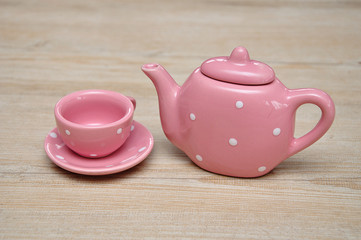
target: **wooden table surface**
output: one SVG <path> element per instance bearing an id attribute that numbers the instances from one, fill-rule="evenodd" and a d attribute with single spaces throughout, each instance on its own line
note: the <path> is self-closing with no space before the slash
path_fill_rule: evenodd
<path id="1" fill-rule="evenodd" d="M 361 239 L 361 1 L 299 1 L 293 0 L 271 1 L 82 1 L 22 1 L 0 0 L 0 239 Z M 248 47 L 251 57 L 272 66 L 280 80 L 289 88 L 309 87 L 322 89 L 333 97 L 336 107 L 336 117 L 333 125 L 324 137 L 310 147 L 286 160 L 268 175 L 254 179 L 235 178 L 214 174 L 200 169 L 166 139 L 160 124 L 157 95 L 151 82 L 140 70 L 142 63 L 157 62 L 165 66 L 179 84 L 183 83 L 190 73 L 207 58 L 227 55 L 238 45 Z M 44 138 L 55 125 L 53 107 L 62 96 L 77 90 L 95 88 L 111 90 L 133 96 L 138 101 L 134 118 L 148 128 L 154 136 L 155 143 L 153 151 L 145 161 L 133 168 L 124 172 L 107 176 L 83 176 L 68 172 L 54 165 L 47 156 L 43 147 Z M 314 126 L 320 115 L 318 108 L 311 105 L 304 105 L 297 112 L 296 136 L 301 136 Z"/>

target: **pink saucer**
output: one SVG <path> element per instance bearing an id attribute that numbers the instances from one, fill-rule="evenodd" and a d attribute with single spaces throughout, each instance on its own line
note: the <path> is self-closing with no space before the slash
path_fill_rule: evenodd
<path id="1" fill-rule="evenodd" d="M 154 142 L 153 137 L 146 127 L 133 120 L 132 131 L 126 142 L 122 146 L 112 154 L 102 158 L 92 159 L 83 157 L 70 150 L 64 143 L 60 137 L 57 128 L 54 128 L 46 137 L 44 146 L 47 154 L 52 161 L 58 166 L 71 172 L 87 175 L 106 175 L 124 171 L 142 162 L 150 153 L 153 147 Z"/>

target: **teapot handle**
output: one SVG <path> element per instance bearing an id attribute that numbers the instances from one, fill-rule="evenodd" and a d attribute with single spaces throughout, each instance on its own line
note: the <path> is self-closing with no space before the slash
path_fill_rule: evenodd
<path id="1" fill-rule="evenodd" d="M 330 127 L 334 119 L 335 115 L 335 107 L 333 102 L 329 95 L 322 91 L 317 89 L 299 89 L 289 90 L 288 99 L 293 110 L 293 114 L 296 114 L 296 110 L 302 105 L 308 103 L 314 104 L 318 106 L 322 113 L 321 117 L 319 121 L 315 127 L 309 132 L 303 136 L 298 138 L 292 137 L 289 148 L 289 152 L 288 155 L 291 156 L 302 150 L 306 148 L 315 142 L 323 136 L 327 131 Z"/>

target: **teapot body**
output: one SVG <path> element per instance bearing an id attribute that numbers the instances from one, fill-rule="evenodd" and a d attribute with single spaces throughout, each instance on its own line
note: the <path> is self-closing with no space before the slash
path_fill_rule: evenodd
<path id="1" fill-rule="evenodd" d="M 178 147 L 198 166 L 209 171 L 225 175 L 240 177 L 256 177 L 266 174 L 290 155 L 289 146 L 294 133 L 295 119 L 295 108 L 291 107 L 292 103 L 288 101 L 289 90 L 277 79 L 271 83 L 255 87 L 228 83 L 211 79 L 202 74 L 198 67 L 187 80 L 178 93 L 178 114 L 180 122 L 178 131 L 181 139 Z"/>
<path id="2" fill-rule="evenodd" d="M 146 64 L 141 68 L 153 82 L 158 93 L 161 123 L 164 133 L 171 142 L 186 153 L 195 164 L 206 170 L 220 174 L 238 177 L 256 177 L 261 176 L 269 172 L 282 161 L 309 146 L 323 136 L 332 124 L 335 114 L 334 104 L 331 98 L 323 91 L 316 89 L 289 89 L 282 84 L 276 76 L 272 68 L 261 62 L 250 60 L 247 50 L 243 47 L 236 47 L 229 57 L 218 57 L 209 59 L 194 71 L 180 88 L 165 69 L 159 64 Z M 317 105 L 322 111 L 321 117 L 316 126 L 302 137 L 294 138 L 295 116 L 298 107 L 308 102 Z"/>

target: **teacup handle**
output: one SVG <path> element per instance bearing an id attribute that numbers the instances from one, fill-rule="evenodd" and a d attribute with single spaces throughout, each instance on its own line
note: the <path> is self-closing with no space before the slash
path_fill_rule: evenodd
<path id="1" fill-rule="evenodd" d="M 335 115 L 335 107 L 333 102 L 329 95 L 322 91 L 317 89 L 295 89 L 289 91 L 288 99 L 293 109 L 293 114 L 296 114 L 296 110 L 302 105 L 308 103 L 314 104 L 318 106 L 321 110 L 322 114 L 320 119 L 316 126 L 309 132 L 303 136 L 298 138 L 292 137 L 289 148 L 289 156 L 291 156 L 302 150 L 306 148 L 315 142 L 323 136 L 327 131 L 330 127 L 334 119 Z"/>
<path id="2" fill-rule="evenodd" d="M 133 97 L 129 96 L 126 97 L 132 102 L 134 109 L 136 108 L 136 101 Z"/>

